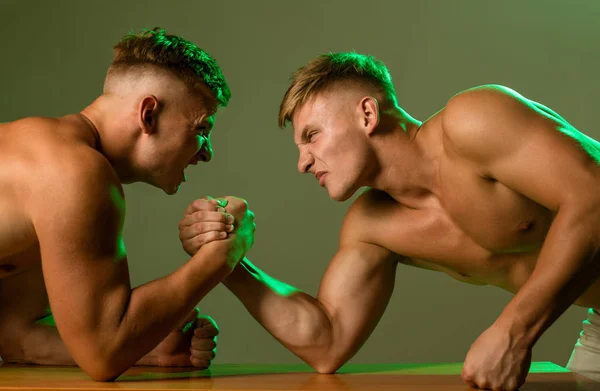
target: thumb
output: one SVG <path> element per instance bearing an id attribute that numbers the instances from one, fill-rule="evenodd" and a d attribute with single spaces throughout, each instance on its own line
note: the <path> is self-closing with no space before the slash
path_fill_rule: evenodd
<path id="1" fill-rule="evenodd" d="M 186 317 L 182 322 L 179 327 L 181 330 L 183 334 L 185 334 L 196 326 L 196 320 L 198 316 L 199 312 L 199 308 L 194 308 Z"/>

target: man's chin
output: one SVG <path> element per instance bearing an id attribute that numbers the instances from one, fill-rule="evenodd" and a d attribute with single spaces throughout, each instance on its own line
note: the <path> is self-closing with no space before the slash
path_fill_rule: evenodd
<path id="1" fill-rule="evenodd" d="M 343 202 L 347 200 L 351 197 L 351 194 L 349 195 L 344 194 L 340 193 L 335 193 L 330 191 L 329 194 L 330 199 L 331 199 L 338 202 Z"/>
<path id="2" fill-rule="evenodd" d="M 173 195 L 177 193 L 180 187 L 180 185 L 173 187 L 169 187 L 162 190 L 168 195 Z"/>
<path id="3" fill-rule="evenodd" d="M 154 186 L 162 190 L 168 195 L 173 195 L 177 193 L 181 185 L 182 184 L 176 184 L 178 185 L 172 184 L 169 184 L 165 185 L 156 185 Z"/>
<path id="4" fill-rule="evenodd" d="M 346 189 L 342 191 L 338 191 L 330 190 L 328 187 L 328 192 L 330 199 L 331 199 L 338 202 L 342 202 L 346 201 L 352 197 L 356 191 L 357 190 L 350 189 Z"/>

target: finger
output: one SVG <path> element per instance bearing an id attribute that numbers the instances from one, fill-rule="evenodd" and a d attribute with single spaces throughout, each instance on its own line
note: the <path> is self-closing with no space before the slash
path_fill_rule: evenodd
<path id="1" fill-rule="evenodd" d="M 215 350 L 200 351 L 194 349 L 190 349 L 190 357 L 193 358 L 200 360 L 211 361 L 216 357 L 216 353 Z"/>
<path id="2" fill-rule="evenodd" d="M 197 223 L 201 223 L 206 221 L 213 222 L 221 222 L 227 224 L 232 224 L 235 222 L 235 218 L 230 214 L 220 211 L 215 211 L 201 210 L 185 215 L 183 219 L 179 223 L 179 229 L 181 230 L 192 225 Z"/>
<path id="3" fill-rule="evenodd" d="M 185 214 L 189 214 L 199 210 L 216 210 L 219 205 L 217 200 L 209 196 L 203 196 L 202 198 L 194 200 L 185 210 Z"/>
<path id="4" fill-rule="evenodd" d="M 206 369 L 210 366 L 211 362 L 210 360 L 205 360 L 199 359 L 192 357 L 190 357 L 190 361 L 193 366 L 199 369 Z"/>
<path id="5" fill-rule="evenodd" d="M 194 331 L 194 336 L 200 338 L 208 338 L 217 336 L 220 332 L 217 326 L 211 325 L 205 325 L 207 326 L 200 327 L 196 327 Z"/>
<path id="6" fill-rule="evenodd" d="M 197 211 L 189 215 L 188 219 L 198 222 L 205 221 L 223 222 L 230 224 L 234 223 L 235 219 L 234 216 L 222 210 L 211 211 L 207 210 Z M 221 207 L 216 209 L 222 209 Z"/>
<path id="7" fill-rule="evenodd" d="M 477 388 L 477 384 L 475 381 L 474 374 L 473 374 L 468 370 L 464 367 L 461 373 L 461 377 L 464 383 L 473 388 Z"/>
<path id="8" fill-rule="evenodd" d="M 220 207 L 225 208 L 227 206 L 228 202 L 227 198 L 223 197 L 217 197 L 219 198 L 215 198 L 215 200 Z"/>
<path id="9" fill-rule="evenodd" d="M 178 354 L 170 358 L 166 361 L 162 360 L 159 360 L 158 365 L 158 366 L 165 367 L 189 367 L 191 362 L 191 357 L 183 354 Z"/>
<path id="10" fill-rule="evenodd" d="M 193 337 L 192 337 L 190 345 L 193 350 L 202 351 L 211 351 L 215 349 L 217 345 L 216 340 L 215 342 L 215 337 L 209 338 L 199 338 L 195 336 Z"/>
<path id="11" fill-rule="evenodd" d="M 227 232 L 219 231 L 212 231 L 207 233 L 198 235 L 192 238 L 182 241 L 182 245 L 185 250 L 191 253 L 196 253 L 200 247 L 212 242 L 223 240 L 227 238 Z"/>
<path id="12" fill-rule="evenodd" d="M 187 215 L 179 222 L 178 226 L 180 233 L 189 228 L 197 224 L 202 224 L 206 222 L 218 222 L 222 223 L 226 225 L 234 225 L 235 219 L 232 215 L 225 213 L 209 211 L 198 211 Z M 193 235 L 204 232 L 207 230 L 201 230 L 199 231 L 195 231 L 191 233 L 192 237 Z"/>
<path id="13" fill-rule="evenodd" d="M 218 327 L 216 322 L 211 316 L 204 314 L 198 313 L 197 322 L 198 327 L 212 326 L 218 330 Z"/>
<path id="14" fill-rule="evenodd" d="M 187 240 L 202 234 L 205 234 L 213 231 L 220 232 L 233 232 L 233 225 L 223 223 L 215 222 L 203 222 L 201 223 L 197 223 L 191 226 L 185 228 L 180 231 L 179 237 L 181 241 Z"/>
<path id="15" fill-rule="evenodd" d="M 205 338 L 214 337 L 218 335 L 219 335 L 219 329 L 217 325 L 215 324 L 206 324 L 199 327 L 197 326 L 194 331 L 194 336 L 200 338 Z"/>

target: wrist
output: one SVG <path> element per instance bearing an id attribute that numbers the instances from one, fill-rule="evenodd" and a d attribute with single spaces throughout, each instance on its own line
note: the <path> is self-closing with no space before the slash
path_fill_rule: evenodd
<path id="1" fill-rule="evenodd" d="M 243 266 L 238 263 L 236 267 L 234 267 L 230 274 L 222 281 L 225 286 L 230 290 L 234 290 L 238 287 L 243 287 L 246 283 L 247 272 Z"/>
<path id="2" fill-rule="evenodd" d="M 137 366 L 158 366 L 158 362 L 157 353 L 155 352 L 155 348 L 144 356 L 134 364 Z"/>
<path id="3" fill-rule="evenodd" d="M 513 347 L 524 348 L 532 348 L 535 343 L 536 343 L 539 336 L 531 326 L 517 315 L 505 310 L 494 323 L 494 326 L 503 331 L 509 338 Z"/>

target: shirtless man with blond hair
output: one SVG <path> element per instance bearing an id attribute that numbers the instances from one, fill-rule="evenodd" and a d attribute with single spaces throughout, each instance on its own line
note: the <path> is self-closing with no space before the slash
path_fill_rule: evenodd
<path id="1" fill-rule="evenodd" d="M 208 367 L 213 358 L 218 329 L 210 317 L 199 317 L 194 307 L 203 296 L 228 275 L 252 244 L 254 235 L 253 215 L 243 200 L 228 198 L 227 212 L 214 202 L 198 202 L 212 230 L 198 237 L 198 244 L 215 241 L 206 245 L 181 267 L 167 276 L 131 290 L 122 232 L 125 215 L 125 203 L 122 183 L 144 182 L 162 189 L 169 194 L 175 193 L 184 179 L 184 169 L 190 164 L 210 161 L 213 155 L 210 139 L 217 107 L 226 105 L 230 97 L 229 88 L 216 61 L 192 43 L 159 29 L 125 36 L 116 46 L 102 95 L 80 113 L 57 118 L 31 117 L 0 125 L 0 217 L 0 354 L 6 362 L 49 364 L 77 364 L 95 380 L 112 380 L 134 364 Z"/>
<path id="2" fill-rule="evenodd" d="M 514 390 L 524 383 L 530 367 L 532 347 L 548 327 L 572 304 L 591 308 L 581 336 L 568 365 L 571 370 L 600 380 L 600 316 L 595 309 L 600 309 L 600 192 L 599 143 L 578 131 L 556 112 L 503 86 L 489 85 L 469 89 L 450 98 L 445 107 L 423 122 L 412 117 L 398 105 L 391 77 L 384 64 L 372 57 L 354 53 L 332 53 L 316 58 L 296 72 L 281 104 L 279 126 L 291 122 L 299 152 L 298 171 L 313 175 L 335 201 L 346 201 L 362 186 L 370 187 L 352 203 L 342 225 L 338 251 L 326 271 L 316 298 L 268 277 L 245 258 L 224 283 L 275 338 L 320 373 L 333 373 L 359 350 L 378 323 L 392 294 L 397 266 L 408 265 L 444 272 L 457 280 L 478 285 L 493 285 L 516 294 L 494 323 L 475 340 L 465 358 L 462 377 L 467 384 L 482 388 Z M 199 224 L 196 215 L 187 215 L 183 227 Z M 191 255 L 199 248 L 183 239 L 183 246 Z"/>

